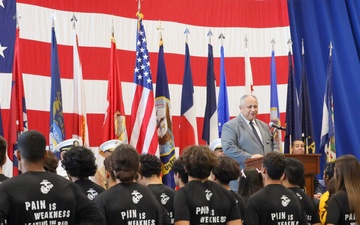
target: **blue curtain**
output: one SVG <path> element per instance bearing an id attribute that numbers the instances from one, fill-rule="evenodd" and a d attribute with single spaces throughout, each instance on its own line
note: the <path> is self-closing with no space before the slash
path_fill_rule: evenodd
<path id="1" fill-rule="evenodd" d="M 301 81 L 301 40 L 304 39 L 305 53 L 305 64 L 308 77 L 311 106 L 316 145 L 316 153 L 324 154 L 323 149 L 319 149 L 321 129 L 323 101 L 326 81 L 326 73 L 329 54 L 329 45 L 331 40 L 333 47 L 333 56 L 332 60 L 333 72 L 333 88 L 334 104 L 335 126 L 335 136 L 337 157 L 347 154 L 352 154 L 360 159 L 360 46 L 360 0 L 288 0 L 288 5 L 290 24 L 291 36 L 293 43 L 293 50 L 295 70 L 295 76 L 298 85 Z"/>

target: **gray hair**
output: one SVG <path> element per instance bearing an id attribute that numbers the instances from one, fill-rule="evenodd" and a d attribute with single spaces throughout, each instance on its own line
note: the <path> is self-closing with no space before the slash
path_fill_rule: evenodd
<path id="1" fill-rule="evenodd" d="M 243 95 L 240 100 L 240 107 L 242 107 L 245 103 L 245 99 L 249 97 L 253 97 L 254 98 L 258 101 L 257 97 L 251 94 L 245 94 L 247 95 Z"/>

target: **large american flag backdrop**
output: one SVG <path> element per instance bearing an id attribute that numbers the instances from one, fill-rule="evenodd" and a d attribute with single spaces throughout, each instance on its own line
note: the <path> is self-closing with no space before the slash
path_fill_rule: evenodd
<path id="1" fill-rule="evenodd" d="M 74 13 L 78 20 L 76 26 L 79 44 L 79 53 L 82 63 L 84 86 L 89 133 L 90 146 L 95 147 L 103 143 L 102 127 L 107 106 L 107 89 L 110 67 L 111 30 L 114 26 L 125 110 L 129 122 L 134 91 L 134 70 L 136 55 L 137 10 L 138 4 L 136 0 L 86 0 L 64 1 L 22 0 L 0 0 L 0 54 L 0 82 L 0 93 L 4 130 L 8 129 L 11 79 L 15 32 L 15 21 L 12 19 L 16 10 L 20 15 L 20 38 L 21 58 L 29 129 L 40 130 L 47 138 L 49 134 L 51 42 L 51 14 L 55 14 L 55 28 L 57 37 L 64 115 L 66 131 L 66 138 L 71 138 L 73 121 L 75 117 L 73 105 L 73 30 L 71 19 Z M 231 118 L 239 114 L 239 99 L 245 92 L 245 75 L 244 60 L 245 44 L 244 40 L 246 35 L 253 75 L 254 93 L 259 99 L 259 118 L 266 122 L 270 122 L 270 66 L 272 46 L 271 39 L 277 41 L 274 46 L 280 109 L 282 121 L 285 117 L 288 66 L 287 57 L 289 48 L 287 44 L 290 34 L 287 4 L 286 0 L 182 0 L 178 1 L 158 0 L 141 0 L 141 11 L 144 15 L 143 23 L 146 30 L 147 42 L 152 74 L 157 74 L 159 34 L 157 28 L 161 22 L 163 30 L 164 49 L 171 101 L 175 142 L 178 148 L 180 136 L 179 130 L 182 82 L 184 74 L 185 28 L 189 29 L 188 41 L 190 52 L 195 95 L 194 104 L 196 109 L 199 143 L 204 144 L 201 139 L 206 100 L 206 83 L 208 34 L 209 28 L 214 35 L 212 39 L 217 94 L 220 86 L 220 41 L 217 37 L 222 33 L 225 37 L 223 43 L 225 54 L 225 67 Z M 153 84 L 156 85 L 156 76 L 153 76 Z M 127 131 L 132 130 L 127 123 Z"/>

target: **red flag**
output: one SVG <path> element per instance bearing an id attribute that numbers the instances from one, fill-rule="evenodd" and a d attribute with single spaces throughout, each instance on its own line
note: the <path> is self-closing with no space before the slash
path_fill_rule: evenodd
<path id="1" fill-rule="evenodd" d="M 131 125 L 132 131 L 130 140 L 130 144 L 134 146 L 140 154 L 145 153 L 154 154 L 159 155 L 158 145 L 158 141 L 155 110 L 154 96 L 149 56 L 147 46 L 147 42 L 144 27 L 142 21 L 142 15 L 139 15 L 139 26 L 137 32 L 136 62 L 134 76 L 134 81 L 136 88 L 133 100 L 131 116 Z"/>
<path id="2" fill-rule="evenodd" d="M 125 114 L 123 102 L 122 97 L 122 92 L 120 74 L 118 64 L 118 60 L 116 52 L 116 45 L 115 40 L 113 37 L 111 40 L 111 50 L 110 69 L 110 73 L 108 85 L 108 93 L 107 97 L 108 105 L 107 110 L 105 116 L 105 120 L 103 125 L 104 129 L 104 141 L 114 139 L 118 139 L 126 143 L 128 142 L 126 127 Z"/>
<path id="3" fill-rule="evenodd" d="M 22 74 L 21 69 L 20 57 L 19 34 L 19 27 L 16 30 L 16 35 L 14 51 L 14 58 L 12 78 L 11 98 L 10 103 L 10 114 L 8 136 L 7 138 L 8 142 L 8 158 L 12 161 L 13 165 L 12 176 L 18 175 L 18 164 L 17 159 L 14 154 L 17 149 L 16 144 L 18 136 L 23 132 L 27 130 L 27 120 L 25 98 L 24 91 Z"/>

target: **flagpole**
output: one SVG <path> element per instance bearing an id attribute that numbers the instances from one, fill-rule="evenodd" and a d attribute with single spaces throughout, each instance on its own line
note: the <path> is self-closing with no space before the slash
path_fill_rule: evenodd
<path id="1" fill-rule="evenodd" d="M 306 154 L 309 154 L 308 137 L 302 133 L 302 137 L 304 138 L 305 150 Z M 304 41 L 302 37 L 302 55 L 303 57 L 305 53 L 304 50 Z M 306 84 L 300 84 L 303 85 L 308 85 Z M 300 98 L 302 97 L 301 95 Z M 304 119 L 303 117 L 302 120 Z M 302 110 L 304 110 L 303 108 Z M 304 77 L 304 74 L 303 75 Z"/>
<path id="2" fill-rule="evenodd" d="M 332 41 L 330 41 L 329 50 L 330 48 L 329 55 L 330 56 L 332 56 L 332 50 L 333 48 Z"/>
<path id="3" fill-rule="evenodd" d="M 162 33 L 163 30 L 164 32 L 164 28 L 162 27 L 161 20 L 159 20 L 159 26 L 156 27 L 157 31 L 159 31 L 160 38 L 160 42 L 159 45 L 161 46 L 163 42 Z"/>
<path id="4" fill-rule="evenodd" d="M 73 22 L 73 29 L 75 32 L 76 28 L 76 22 L 78 21 L 76 17 L 75 18 L 75 14 L 74 13 L 71 19 L 72 24 Z"/>
<path id="5" fill-rule="evenodd" d="M 225 39 L 225 35 L 224 37 L 223 33 L 221 33 L 218 38 L 220 39 L 221 45 L 222 47 L 223 45 L 223 39 Z"/>
<path id="6" fill-rule="evenodd" d="M 190 32 L 188 28 L 186 28 L 184 32 L 186 41 L 187 44 L 188 42 L 188 36 L 190 33 Z"/>
<path id="7" fill-rule="evenodd" d="M 209 43 L 211 46 L 211 38 L 213 35 L 211 31 L 211 30 L 210 28 L 207 34 Z"/>
<path id="8" fill-rule="evenodd" d="M 293 43 L 290 37 L 288 41 L 288 43 L 287 41 L 289 51 L 291 56 L 292 53 L 292 45 Z M 289 153 L 293 154 L 292 153 L 291 149 L 292 141 L 292 135 L 289 135 Z M 287 124 L 286 125 L 287 127 Z"/>

